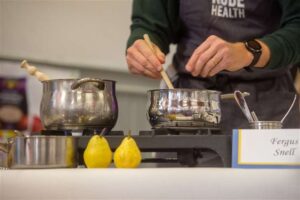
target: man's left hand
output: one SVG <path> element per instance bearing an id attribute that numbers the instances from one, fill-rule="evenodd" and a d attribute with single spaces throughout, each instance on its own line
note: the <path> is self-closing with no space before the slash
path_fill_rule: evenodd
<path id="1" fill-rule="evenodd" d="M 241 42 L 233 43 L 228 42 L 216 36 L 212 35 L 207 38 L 203 43 L 196 48 L 191 57 L 186 65 L 186 70 L 190 72 L 194 76 L 199 76 L 203 77 L 212 76 L 223 70 L 233 71 L 237 71 L 250 64 L 253 58 L 253 56 L 245 47 L 244 43 Z"/>

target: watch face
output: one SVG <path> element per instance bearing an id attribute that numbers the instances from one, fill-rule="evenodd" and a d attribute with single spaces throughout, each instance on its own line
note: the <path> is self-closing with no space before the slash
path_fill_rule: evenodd
<path id="1" fill-rule="evenodd" d="M 254 40 L 249 40 L 251 41 L 247 41 L 247 43 L 248 47 L 254 50 L 255 51 L 260 51 L 261 50 L 261 46 L 258 42 Z"/>

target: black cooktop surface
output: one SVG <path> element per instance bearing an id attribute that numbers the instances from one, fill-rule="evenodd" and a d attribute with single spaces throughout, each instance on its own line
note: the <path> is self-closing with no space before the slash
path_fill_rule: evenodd
<path id="1" fill-rule="evenodd" d="M 132 135 L 142 152 L 146 153 L 147 152 L 172 152 L 178 155 L 176 159 L 143 159 L 143 162 L 177 162 L 185 166 L 197 166 L 197 160 L 203 158 L 203 153 L 208 151 L 216 153 L 220 158 L 223 167 L 231 167 L 231 145 L 232 143 L 230 134 L 224 134 L 219 128 L 197 128 L 199 129 L 185 127 L 176 129 L 164 128 L 139 131 L 138 135 Z M 81 153 L 85 149 L 90 138 L 95 133 L 100 133 L 99 131 L 91 130 L 76 131 L 66 130 L 43 130 L 41 135 L 72 135 L 78 137 L 78 146 Z M 108 141 L 113 152 L 120 144 L 125 135 L 124 136 L 124 131 L 108 131 L 106 132 L 102 130 L 102 133 Z"/>

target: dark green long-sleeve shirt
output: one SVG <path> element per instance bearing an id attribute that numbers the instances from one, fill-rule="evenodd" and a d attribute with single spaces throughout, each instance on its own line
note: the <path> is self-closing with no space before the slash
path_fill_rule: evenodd
<path id="1" fill-rule="evenodd" d="M 161 48 L 164 53 L 168 53 L 170 43 L 177 43 L 180 37 L 182 29 L 179 14 L 179 0 L 134 0 L 133 5 L 131 33 L 127 45 L 128 48 L 136 39 L 142 39 L 144 33 L 148 33 L 155 44 L 156 44 Z M 267 44 L 270 49 L 271 53 L 270 61 L 266 67 L 269 68 L 276 68 L 283 67 L 300 62 L 300 0 L 277 0 L 282 11 L 282 15 L 279 27 L 272 33 L 262 36 L 264 37 L 256 36 L 261 40 Z"/>

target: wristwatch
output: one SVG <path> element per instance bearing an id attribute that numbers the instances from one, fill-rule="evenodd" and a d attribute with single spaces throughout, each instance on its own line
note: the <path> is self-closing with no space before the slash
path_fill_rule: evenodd
<path id="1" fill-rule="evenodd" d="M 244 43 L 247 50 L 251 53 L 252 53 L 253 57 L 253 58 L 252 62 L 246 67 L 251 67 L 255 65 L 258 61 L 262 53 L 262 48 L 260 44 L 260 43 L 253 39 L 254 40 L 249 40 Z"/>

